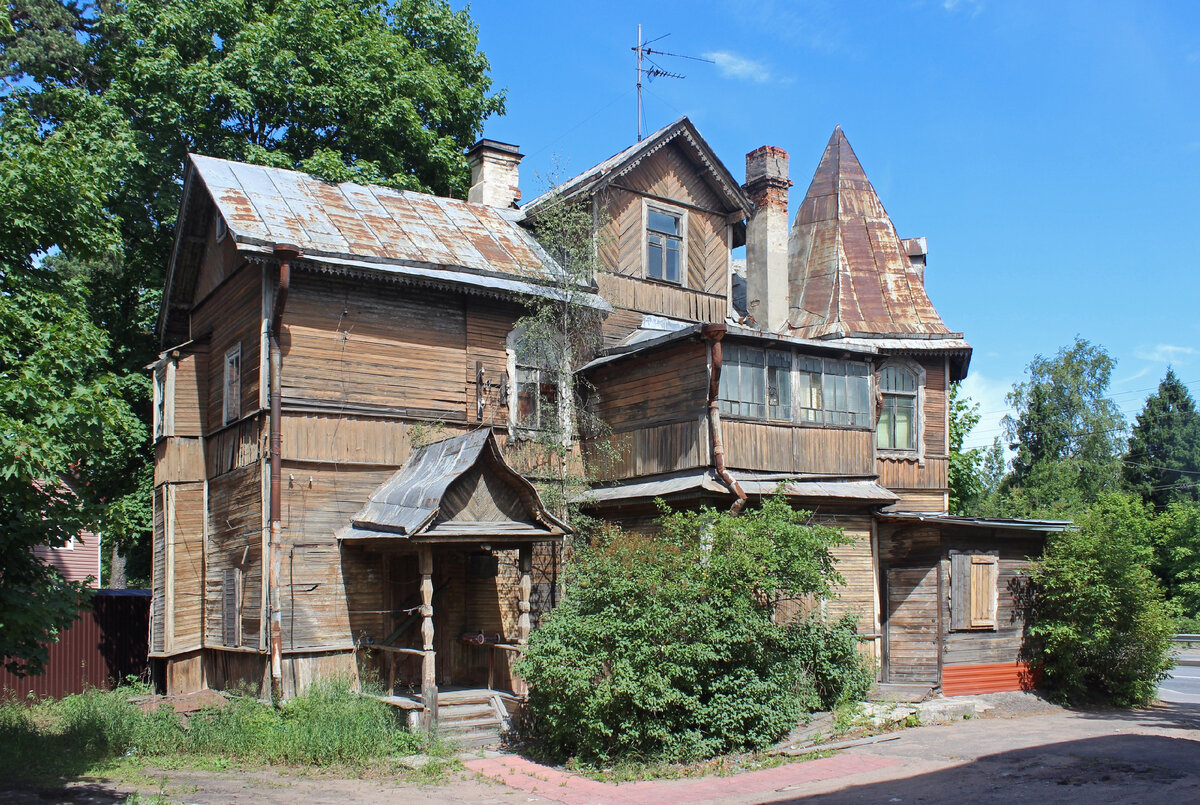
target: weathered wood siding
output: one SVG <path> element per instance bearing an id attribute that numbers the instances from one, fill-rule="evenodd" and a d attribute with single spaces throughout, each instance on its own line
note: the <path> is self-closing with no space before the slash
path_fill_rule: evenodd
<path id="1" fill-rule="evenodd" d="M 945 666 L 1015 663 L 1019 660 L 1026 622 L 1026 611 L 1023 597 L 1028 591 L 1026 573 L 1030 558 L 1040 555 L 1043 545 L 1039 538 L 1025 539 L 997 535 L 994 531 L 980 529 L 973 533 L 947 529 L 943 536 L 943 549 L 947 557 L 950 551 L 975 552 L 998 551 L 998 591 L 995 629 L 979 628 L 964 630 L 950 630 L 950 561 L 943 557 L 940 564 L 945 594 L 942 602 L 944 623 L 948 626 L 944 637 L 943 662 Z"/>
<path id="2" fill-rule="evenodd" d="M 206 349 L 192 345 L 189 352 L 181 355 L 175 363 L 174 386 L 170 401 L 172 407 L 173 435 L 183 437 L 198 437 L 203 435 L 206 422 L 208 391 L 208 358 Z"/>
<path id="3" fill-rule="evenodd" d="M 168 534 L 171 539 L 168 550 L 167 652 L 176 652 L 198 649 L 202 646 L 205 504 L 205 485 L 203 481 L 196 483 L 169 484 L 164 489 L 167 500 L 166 510 L 172 521 L 168 525 Z"/>
<path id="4" fill-rule="evenodd" d="M 204 639 L 206 645 L 225 646 L 224 620 L 226 596 L 234 593 L 224 587 L 226 579 L 236 576 L 231 571 L 238 571 L 239 584 L 236 593 L 236 613 L 241 639 L 236 641 L 237 647 L 264 648 L 262 633 L 264 604 L 262 579 L 263 569 L 264 512 L 263 471 L 258 463 L 235 469 L 209 480 L 208 538 L 205 548 L 205 592 Z"/>
<path id="5" fill-rule="evenodd" d="M 938 683 L 938 624 L 937 620 L 938 598 L 938 571 L 936 566 L 917 566 L 901 568 L 889 568 L 886 572 L 887 630 L 885 638 L 886 681 L 894 683 L 920 683 L 932 685 Z"/>
<path id="6" fill-rule="evenodd" d="M 870 475 L 873 463 L 873 433 L 866 430 L 857 430 L 772 424 L 722 417 L 727 465 L 732 468 L 784 472 Z"/>
<path id="7" fill-rule="evenodd" d="M 205 434 L 209 434 L 223 427 L 224 356 L 231 347 L 240 343 L 241 352 L 240 399 L 240 414 L 244 417 L 260 409 L 261 342 L 263 329 L 262 267 L 248 263 L 235 270 L 197 304 L 191 315 L 191 333 L 193 338 L 208 338 L 208 358 L 205 362 L 207 410 Z"/>
<path id="8" fill-rule="evenodd" d="M 619 315 L 623 312 L 673 316 L 701 321 L 721 321 L 727 310 L 727 288 L 729 264 L 728 233 L 726 219 L 727 204 L 707 183 L 703 169 L 695 165 L 681 147 L 673 142 L 641 161 L 638 166 L 606 187 L 598 196 L 597 207 L 602 225 L 598 238 L 600 263 L 608 274 L 600 276 L 601 292 L 620 311 L 603 324 L 606 341 L 616 341 L 639 323 L 640 315 Z M 679 287 L 645 279 L 645 222 L 642 209 L 646 200 L 685 208 L 687 217 L 686 264 L 681 272 L 682 283 Z"/>
<path id="9" fill-rule="evenodd" d="M 922 450 L 920 459 L 878 456 L 877 470 L 881 484 L 899 495 L 901 499 L 895 506 L 895 510 L 938 512 L 948 512 L 948 453 L 947 418 L 948 392 L 945 357 L 934 356 L 920 360 L 925 376 L 921 417 Z"/>

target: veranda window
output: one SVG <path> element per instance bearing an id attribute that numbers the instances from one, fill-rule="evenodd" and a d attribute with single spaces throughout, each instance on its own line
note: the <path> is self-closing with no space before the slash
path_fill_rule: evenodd
<path id="1" fill-rule="evenodd" d="M 895 366 L 887 366 L 880 372 L 880 389 L 882 397 L 880 415 L 877 427 L 877 447 L 881 449 L 900 450 L 915 450 L 917 422 L 916 417 L 917 383 L 915 374 L 906 368 Z"/>

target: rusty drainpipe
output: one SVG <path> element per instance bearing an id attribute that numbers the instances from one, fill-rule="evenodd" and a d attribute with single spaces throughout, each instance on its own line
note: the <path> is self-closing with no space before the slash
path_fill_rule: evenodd
<path id="1" fill-rule="evenodd" d="M 721 340 L 726 332 L 726 325 L 710 323 L 702 325 L 701 334 L 711 344 L 711 367 L 708 397 L 708 411 L 712 441 L 713 463 L 716 474 L 737 497 L 730 509 L 730 514 L 737 515 L 742 511 L 747 502 L 747 495 L 725 467 L 725 455 L 719 407 L 719 385 L 722 368 L 722 347 Z"/>
<path id="2" fill-rule="evenodd" d="M 279 260 L 279 275 L 269 332 L 270 410 L 270 562 L 269 591 L 270 613 L 270 667 L 272 700 L 277 703 L 282 702 L 282 619 L 279 582 L 282 558 L 281 531 L 281 480 L 282 476 L 281 435 L 281 373 L 282 355 L 279 341 L 283 316 L 289 292 L 292 261 L 299 257 L 300 251 L 298 247 L 286 244 L 275 244 L 274 253 Z"/>

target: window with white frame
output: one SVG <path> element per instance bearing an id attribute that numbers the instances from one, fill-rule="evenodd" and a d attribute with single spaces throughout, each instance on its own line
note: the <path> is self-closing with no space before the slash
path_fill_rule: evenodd
<path id="1" fill-rule="evenodd" d="M 165 383 L 166 367 L 162 364 L 158 364 L 153 371 L 153 384 L 152 388 L 153 402 L 153 438 L 155 442 L 165 435 Z"/>
<path id="2" fill-rule="evenodd" d="M 865 363 L 798 355 L 788 350 L 769 349 L 730 344 L 724 347 L 719 395 L 721 411 L 729 415 L 766 420 L 860 427 L 870 427 L 869 373 Z"/>
<path id="3" fill-rule="evenodd" d="M 564 420 L 562 406 L 567 404 L 559 388 L 560 374 L 555 365 L 557 358 L 554 347 L 537 343 L 535 339 L 527 338 L 523 330 L 518 329 L 509 335 L 509 356 L 512 385 L 510 409 L 510 421 L 517 431 L 540 431 L 550 429 Z"/>
<path id="4" fill-rule="evenodd" d="M 223 415 L 222 422 L 226 425 L 240 419 L 241 387 L 241 347 L 240 342 L 227 350 L 224 357 L 223 386 Z"/>
<path id="5" fill-rule="evenodd" d="M 676 284 L 683 284 L 682 275 L 685 258 L 685 240 L 686 214 L 682 211 L 647 204 L 646 208 L 646 274 L 648 278 Z"/>
<path id="6" fill-rule="evenodd" d="M 887 450 L 912 451 L 916 449 L 918 380 L 916 374 L 906 367 L 895 365 L 883 366 L 879 376 L 880 390 L 880 411 L 877 426 L 877 448 Z"/>

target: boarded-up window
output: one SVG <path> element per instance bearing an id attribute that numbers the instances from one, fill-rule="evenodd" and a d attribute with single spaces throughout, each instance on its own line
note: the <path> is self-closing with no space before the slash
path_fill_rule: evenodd
<path id="1" fill-rule="evenodd" d="M 222 592 L 222 644 L 228 647 L 235 647 L 240 644 L 241 636 L 240 611 L 241 583 L 242 572 L 240 568 L 227 568 L 223 571 Z"/>
<path id="2" fill-rule="evenodd" d="M 998 557 L 994 554 L 969 554 L 951 553 L 950 601 L 951 605 L 951 628 L 957 630 L 980 629 L 994 629 L 996 625 L 996 613 L 998 594 Z"/>

